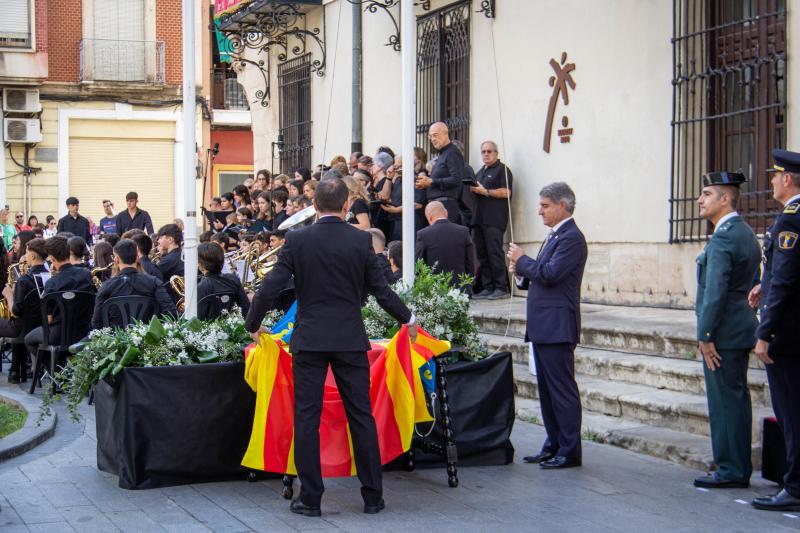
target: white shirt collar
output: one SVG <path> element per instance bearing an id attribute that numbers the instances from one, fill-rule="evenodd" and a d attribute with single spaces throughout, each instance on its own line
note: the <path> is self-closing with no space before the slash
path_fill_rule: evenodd
<path id="1" fill-rule="evenodd" d="M 723 216 L 717 223 L 715 227 L 714 233 L 726 222 L 732 218 L 738 216 L 739 216 L 738 212 L 734 211 Z"/>
<path id="2" fill-rule="evenodd" d="M 550 229 L 553 233 L 557 232 L 563 225 L 573 218 L 572 216 L 571 216 L 567 218 L 558 223 Z"/>
<path id="3" fill-rule="evenodd" d="M 788 205 L 800 199 L 800 194 L 797 194 L 789 199 L 784 205 Z"/>

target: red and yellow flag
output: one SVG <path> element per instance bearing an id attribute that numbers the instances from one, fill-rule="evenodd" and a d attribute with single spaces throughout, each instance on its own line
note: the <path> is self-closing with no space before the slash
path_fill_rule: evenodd
<path id="1" fill-rule="evenodd" d="M 382 463 L 386 464 L 410 448 L 415 423 L 433 420 L 426 406 L 419 370 L 432 358 L 450 349 L 450 342 L 437 340 L 421 330 L 414 343 L 410 342 L 407 330 L 404 326 L 388 343 L 375 343 L 369 354 L 371 383 L 370 392 L 373 413 L 376 423 Z M 249 468 L 279 473 L 296 474 L 293 451 L 294 433 L 294 387 L 292 369 L 292 358 L 279 336 L 262 335 L 258 345 L 252 345 L 246 350 L 245 381 L 257 393 L 256 406 L 250 442 L 241 464 Z M 323 477 L 338 477 L 355 475 L 356 471 L 351 437 L 344 407 L 331 371 L 329 370 L 324 392 L 320 429 L 320 450 Z"/>

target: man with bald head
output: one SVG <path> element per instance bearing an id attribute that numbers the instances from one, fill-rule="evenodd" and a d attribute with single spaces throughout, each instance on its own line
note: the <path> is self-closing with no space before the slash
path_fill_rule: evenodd
<path id="1" fill-rule="evenodd" d="M 435 161 L 430 177 L 419 177 L 414 185 L 418 189 L 425 189 L 428 201 L 439 201 L 447 211 L 449 220 L 457 224 L 461 223 L 458 201 L 464 176 L 465 163 L 462 154 L 450 140 L 448 126 L 442 122 L 438 122 L 431 125 L 429 131 L 429 138 L 432 146 L 439 154 Z"/>
<path id="2" fill-rule="evenodd" d="M 474 249 L 468 228 L 451 222 L 448 218 L 448 211 L 440 201 L 432 201 L 425 207 L 425 215 L 429 225 L 417 233 L 415 252 L 416 259 L 421 259 L 428 265 L 438 272 L 450 272 L 455 286 L 460 274 L 474 275 Z"/>

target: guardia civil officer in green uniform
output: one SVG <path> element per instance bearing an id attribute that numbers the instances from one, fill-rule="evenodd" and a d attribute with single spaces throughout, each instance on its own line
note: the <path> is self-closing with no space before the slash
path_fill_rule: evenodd
<path id="1" fill-rule="evenodd" d="M 761 321 L 757 333 L 756 355 L 765 363 L 773 409 L 783 432 L 787 456 L 783 490 L 772 496 L 755 498 L 751 504 L 758 509 L 782 511 L 800 511 L 800 246 L 798 240 L 800 233 L 800 153 L 783 150 L 773 150 L 775 172 L 771 179 L 774 198 L 784 206 L 764 238 L 764 266 L 762 284 L 751 293 L 751 304 L 760 307 Z"/>
<path id="2" fill-rule="evenodd" d="M 748 304 L 748 293 L 753 287 L 761 259 L 761 251 L 756 235 L 736 211 L 740 193 L 739 185 L 747 180 L 741 173 L 715 172 L 703 176 L 703 189 L 698 201 L 700 216 L 714 225 L 714 232 L 703 251 L 698 257 L 698 287 L 696 300 L 697 336 L 699 351 L 703 354 L 713 455 L 716 470 L 694 481 L 695 486 L 709 488 L 748 488 L 752 471 L 751 456 L 752 411 L 747 379 L 749 353 L 756 343 L 755 333 L 758 323 L 755 312 Z"/>

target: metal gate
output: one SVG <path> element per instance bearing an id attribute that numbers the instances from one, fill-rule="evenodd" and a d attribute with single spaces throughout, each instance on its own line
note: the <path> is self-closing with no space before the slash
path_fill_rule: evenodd
<path id="1" fill-rule="evenodd" d="M 462 141 L 467 149 L 469 145 L 469 117 L 470 9 L 471 1 L 465 0 L 418 18 L 417 26 L 417 145 L 424 148 L 429 155 L 432 149 L 427 135 L 430 125 L 439 121 L 446 122 L 450 131 L 450 138 Z"/>
<path id="2" fill-rule="evenodd" d="M 786 146 L 786 31 L 786 0 L 711 0 L 704 2 L 689 0 L 674 0 L 672 162 L 670 242 L 694 241 L 706 238 L 711 228 L 700 218 L 696 203 L 701 187 L 701 174 L 710 171 L 742 171 L 750 181 L 742 187 L 738 210 L 757 233 L 764 233 L 779 206 L 773 199 L 767 170 L 771 167 L 771 149 Z"/>
<path id="3" fill-rule="evenodd" d="M 278 66 L 278 78 L 280 110 L 279 134 L 284 143 L 280 155 L 280 166 L 281 172 L 291 175 L 298 168 L 311 168 L 311 153 L 312 149 L 311 136 L 311 54 L 307 54 L 285 62 Z"/>

